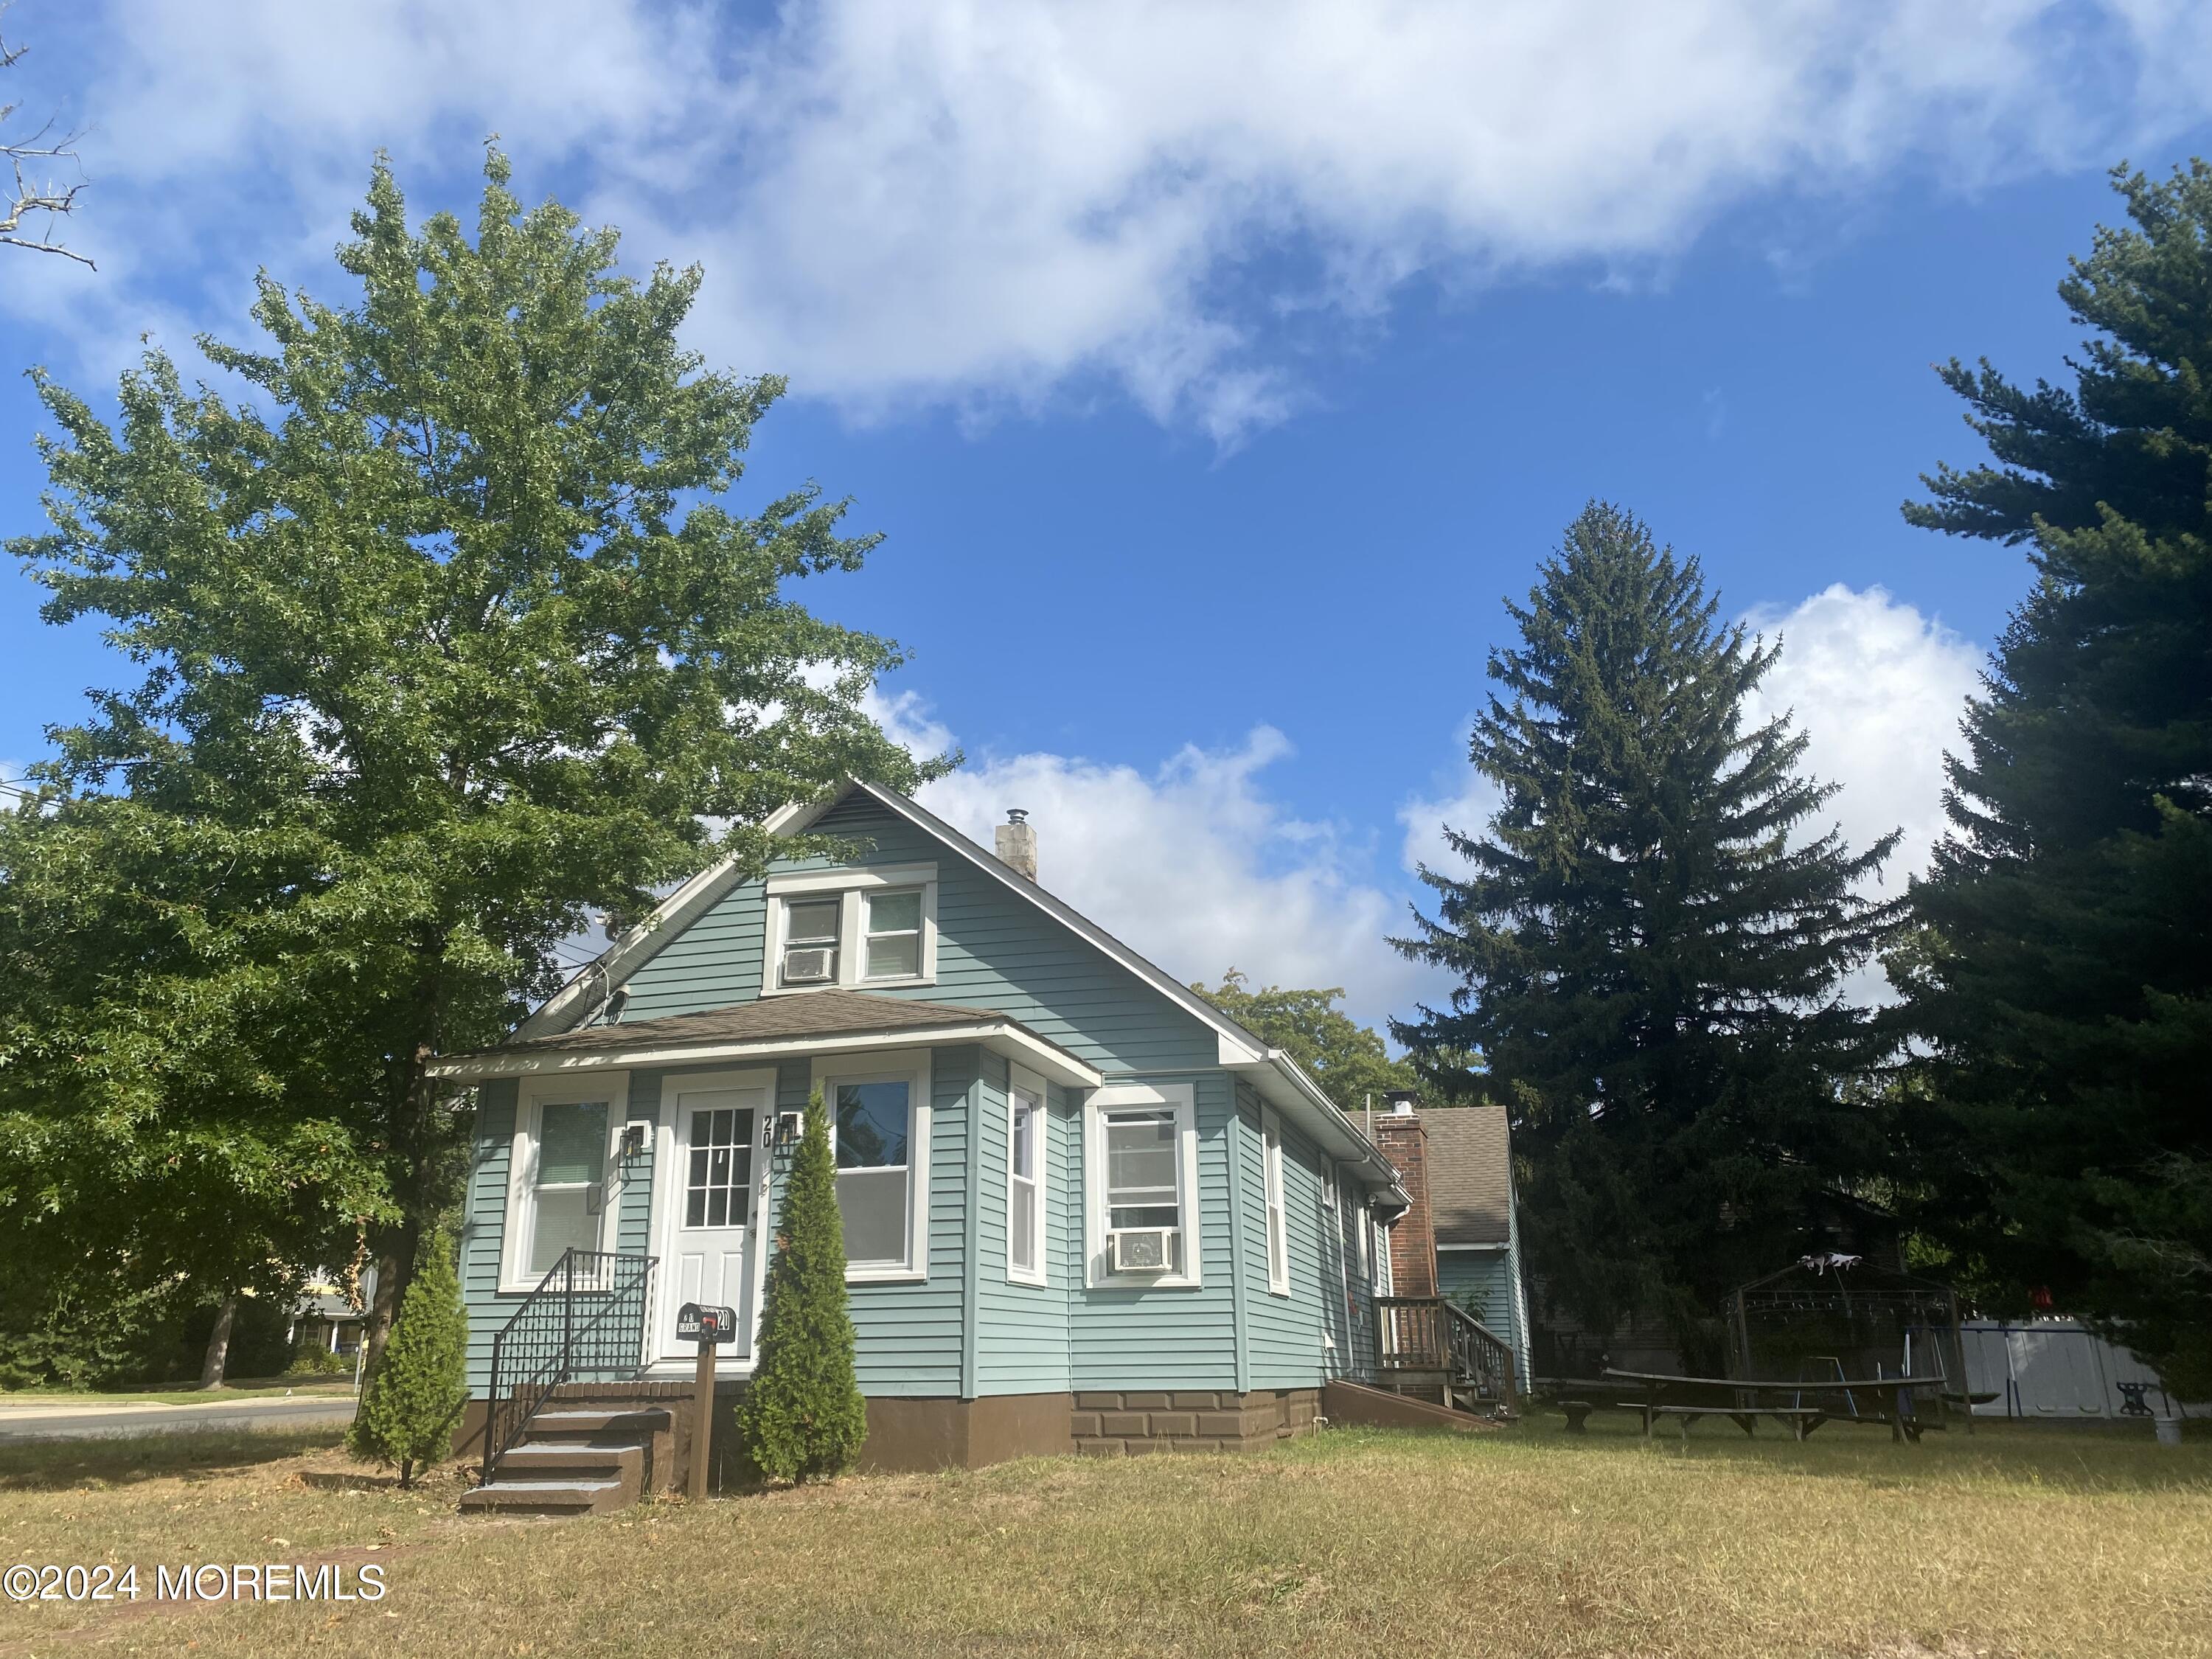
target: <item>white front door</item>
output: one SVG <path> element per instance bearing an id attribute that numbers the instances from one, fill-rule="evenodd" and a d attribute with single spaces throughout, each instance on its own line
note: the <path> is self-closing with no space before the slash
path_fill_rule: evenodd
<path id="1" fill-rule="evenodd" d="M 727 1305 L 739 1311 L 738 1345 L 721 1352 L 725 1360 L 750 1353 L 750 1298 L 746 1276 L 750 1237 L 758 1206 L 758 1136 L 770 1104 L 767 1087 L 722 1087 L 676 1091 L 674 1097 L 669 1238 L 663 1257 L 659 1352 L 665 1358 L 695 1358 L 696 1345 L 675 1339 L 676 1313 L 687 1303 Z"/>

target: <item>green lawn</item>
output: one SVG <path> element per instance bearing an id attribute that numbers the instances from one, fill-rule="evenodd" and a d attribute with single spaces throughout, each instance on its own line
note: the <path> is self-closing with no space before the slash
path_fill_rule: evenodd
<path id="1" fill-rule="evenodd" d="M 1545 1419 L 1480 1437 L 1341 1430 L 1258 1456 L 1033 1461 L 969 1474 L 847 1480 L 828 1487 L 566 1522 L 460 1522 L 451 1475 L 423 1492 L 332 1490 L 309 1481 L 346 1468 L 325 1432 L 0 1448 L 0 1561 L 333 1560 L 382 1565 L 391 1588 L 381 1603 L 173 1609 L 0 1606 L 0 1656 L 46 1654 L 64 1639 L 149 1652 L 489 1655 L 740 1653 L 928 1656 L 945 1654 L 1423 1656 L 1845 1656 L 1856 1659 L 2126 1653 L 2132 1659 L 2212 1653 L 2212 1444 L 2157 1449 L 2147 1435 L 1993 1425 L 1898 1448 L 1879 1433 L 1832 1427 L 1805 1445 L 1717 1431 L 1646 1443 L 1625 1419 L 1600 1418 L 1580 1440 Z"/>
<path id="2" fill-rule="evenodd" d="M 179 1405 L 292 1395 L 347 1395 L 352 1393 L 352 1376 L 310 1374 L 291 1378 L 245 1380 L 211 1390 L 202 1389 L 197 1382 L 180 1382 L 130 1389 L 103 1391 L 55 1389 L 0 1390 L 0 1407 L 60 1407 L 146 1404 Z"/>

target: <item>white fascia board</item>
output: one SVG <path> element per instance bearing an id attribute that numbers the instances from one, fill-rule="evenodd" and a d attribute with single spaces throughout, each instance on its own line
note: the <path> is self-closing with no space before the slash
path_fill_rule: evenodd
<path id="1" fill-rule="evenodd" d="M 1352 1166 L 1355 1173 L 1370 1186 L 1386 1191 L 1403 1207 L 1411 1205 L 1393 1166 L 1365 1133 L 1342 1112 L 1284 1050 L 1263 1048 L 1255 1054 L 1225 1040 L 1220 1045 L 1218 1062 L 1225 1069 L 1246 1078 L 1267 1102 L 1291 1118 L 1329 1151 Z"/>
<path id="2" fill-rule="evenodd" d="M 604 1000 L 700 915 L 726 896 L 743 878 L 738 860 L 727 857 L 694 874 L 662 901 L 641 924 L 574 974 L 565 985 L 518 1025 L 514 1036 L 522 1038 L 552 1035 L 567 1029 L 594 994 Z M 763 820 L 763 828 L 769 835 L 787 836 L 803 833 L 847 792 L 842 790 L 827 801 L 787 805 Z"/>
<path id="3" fill-rule="evenodd" d="M 1485 1243 L 1438 1243 L 1434 1247 L 1439 1253 L 1459 1252 L 1492 1253 L 1508 1251 L 1511 1246 L 1508 1241 Z"/>
<path id="4" fill-rule="evenodd" d="M 1100 1073 L 1052 1045 L 1002 1022 L 837 1036 L 653 1045 L 649 1038 L 634 1047 L 599 1048 L 580 1052 L 553 1050 L 501 1053 L 435 1061 L 428 1068 L 430 1076 L 465 1083 L 509 1077 L 588 1073 L 643 1067 L 675 1067 L 728 1061 L 978 1044 L 1032 1068 L 1066 1088 L 1091 1089 L 1103 1082 Z"/>

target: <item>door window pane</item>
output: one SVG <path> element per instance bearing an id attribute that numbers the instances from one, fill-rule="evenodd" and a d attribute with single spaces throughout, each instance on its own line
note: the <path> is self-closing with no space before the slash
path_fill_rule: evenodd
<path id="1" fill-rule="evenodd" d="M 747 1224 L 751 1173 L 750 1160 L 753 1115 L 749 1109 L 702 1109 L 691 1111 L 689 1163 L 685 1194 L 684 1224 L 690 1227 L 742 1227 Z"/>

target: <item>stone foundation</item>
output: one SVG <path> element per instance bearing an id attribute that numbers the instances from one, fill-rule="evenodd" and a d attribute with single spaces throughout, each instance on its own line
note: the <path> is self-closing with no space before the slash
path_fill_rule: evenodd
<path id="1" fill-rule="evenodd" d="M 1071 1428 L 1075 1449 L 1091 1455 L 1139 1455 L 1170 1450 L 1242 1452 L 1316 1431 L 1319 1409 L 1317 1389 L 1237 1393 L 1227 1391 L 1084 1391 L 1075 1395 Z"/>

